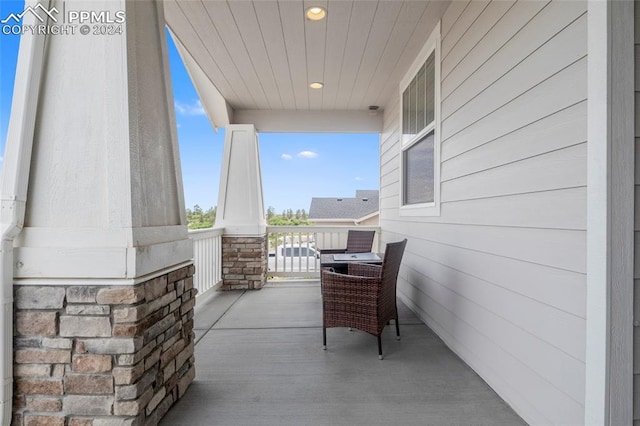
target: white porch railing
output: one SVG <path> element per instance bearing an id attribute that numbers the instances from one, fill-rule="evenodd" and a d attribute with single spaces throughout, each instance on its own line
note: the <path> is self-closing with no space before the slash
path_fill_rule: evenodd
<path id="1" fill-rule="evenodd" d="M 372 251 L 379 252 L 379 227 L 320 226 L 267 226 L 269 244 L 268 271 L 268 277 L 288 277 L 319 278 L 319 251 L 323 249 L 346 247 L 348 229 L 369 230 L 376 231 Z M 194 281 L 194 287 L 198 289 L 198 295 L 202 295 L 219 285 L 222 279 L 222 235 L 225 228 L 210 228 L 198 230 L 189 230 L 189 238 L 193 241 L 195 270 Z"/>
<path id="2" fill-rule="evenodd" d="M 267 226 L 269 244 L 268 277 L 290 277 L 319 278 L 319 250 L 325 249 L 346 247 L 348 229 L 376 230 L 372 251 L 379 252 L 379 227 L 368 227 L 360 226 L 356 227 L 344 226 Z"/>
<path id="3" fill-rule="evenodd" d="M 194 280 L 194 287 L 198 289 L 198 296 L 202 295 L 219 284 L 222 279 L 222 235 L 225 228 L 206 228 L 208 229 L 192 230 L 188 231 L 189 237 L 193 242 L 195 271 Z"/>

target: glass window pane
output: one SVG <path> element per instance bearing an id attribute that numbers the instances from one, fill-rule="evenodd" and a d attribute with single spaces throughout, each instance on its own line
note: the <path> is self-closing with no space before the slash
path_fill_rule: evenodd
<path id="1" fill-rule="evenodd" d="M 435 104 L 434 100 L 435 90 L 434 91 L 435 83 L 435 56 L 433 52 L 427 60 L 425 64 L 426 86 L 426 94 L 425 98 L 426 104 L 426 122 L 425 126 L 433 122 L 435 117 Z"/>
<path id="2" fill-rule="evenodd" d="M 408 118 L 410 113 L 409 108 L 409 102 L 408 87 L 403 93 L 403 99 L 402 122 L 402 133 L 404 134 L 408 134 L 409 129 L 408 124 Z"/>
<path id="3" fill-rule="evenodd" d="M 417 96 L 415 109 L 416 111 L 417 133 L 426 127 L 427 122 L 426 121 L 425 111 L 426 97 L 426 88 L 427 84 L 426 79 L 426 71 L 425 62 L 416 76 L 417 84 Z"/>
<path id="4" fill-rule="evenodd" d="M 417 133 L 416 128 L 416 121 L 415 110 L 416 98 L 417 86 L 415 78 L 411 82 L 409 86 L 409 109 L 410 107 L 409 116 L 409 134 L 414 135 Z"/>
<path id="5" fill-rule="evenodd" d="M 435 92 L 435 53 L 432 53 L 419 70 L 404 91 L 402 97 L 402 132 L 404 141 L 419 133 L 434 121 L 435 117 L 435 106 L 434 102 Z"/>
<path id="6" fill-rule="evenodd" d="M 432 131 L 422 139 L 403 152 L 403 180 L 404 184 L 403 193 L 403 205 L 434 202 L 434 133 Z"/>

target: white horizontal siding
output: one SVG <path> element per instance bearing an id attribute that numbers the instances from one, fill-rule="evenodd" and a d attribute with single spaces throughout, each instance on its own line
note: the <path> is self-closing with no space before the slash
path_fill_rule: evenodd
<path id="1" fill-rule="evenodd" d="M 399 280 L 399 295 L 530 424 L 580 424 L 584 422 L 586 282 L 586 51 L 586 1 L 494 1 L 453 2 L 441 20 L 442 46 L 441 213 L 440 217 L 407 217 L 400 214 L 400 157 L 398 96 L 385 107 L 385 124 L 381 139 L 380 210 L 383 242 L 409 238 Z"/>
<path id="2" fill-rule="evenodd" d="M 450 30 L 447 35 L 442 41 L 442 45 L 443 59 L 451 51 L 452 47 L 460 43 L 460 40 L 469 32 L 470 28 L 478 19 L 478 18 L 491 2 L 488 0 L 475 0 L 468 3 L 465 8 L 456 20 L 456 24 L 451 26 Z"/>
<path id="3" fill-rule="evenodd" d="M 478 225 L 508 227 L 517 227 L 584 230 L 586 223 L 586 191 L 584 187 L 563 190 L 538 192 L 444 203 L 442 207 L 441 217 L 429 218 L 412 217 L 410 221 L 432 223 Z M 388 194 L 380 202 L 381 209 L 388 210 L 387 215 L 389 219 L 399 220 L 396 208 L 399 202 L 398 193 L 390 188 Z M 394 179 L 391 174 L 383 180 L 387 185 L 398 181 L 397 172 Z M 559 216 L 557 211 L 563 211 L 565 215 Z"/>
<path id="4" fill-rule="evenodd" d="M 442 181 L 447 181 L 459 177 L 540 155 L 586 142 L 587 134 L 584 124 L 584 117 L 587 111 L 587 102 L 583 101 L 553 113 L 521 128 L 482 145 L 477 146 L 461 155 L 454 157 L 442 162 L 441 175 Z"/>
<path id="5" fill-rule="evenodd" d="M 484 334 L 478 331 L 478 328 L 490 329 L 497 328 L 495 323 L 483 323 L 481 315 L 470 306 L 465 304 L 457 305 L 455 310 L 449 309 L 446 302 L 457 302 L 435 294 L 431 297 L 423 291 L 414 290 L 408 294 L 403 292 L 405 277 L 401 277 L 399 282 L 401 296 L 407 300 L 408 305 L 424 318 L 436 333 L 449 345 L 502 396 L 507 389 L 511 391 L 510 396 L 507 400 L 523 418 L 532 424 L 548 425 L 553 423 L 540 415 L 540 408 L 544 406 L 546 415 L 554 418 L 556 423 L 565 425 L 582 424 L 574 420 L 581 417 L 584 409 L 583 405 L 567 397 L 566 393 L 552 384 L 528 365 L 524 359 L 520 359 L 505 351 Z M 462 311 L 466 313 L 468 309 L 474 317 L 475 328 L 455 312 Z M 526 385 L 527 389 L 513 388 L 513 381 Z M 409 275 L 406 279 L 415 281 L 421 278 Z M 514 396 L 520 396 L 522 400 L 514 404 Z M 520 342 L 511 342 L 510 345 L 517 346 Z"/>
<path id="6" fill-rule="evenodd" d="M 423 266 L 424 258 L 408 251 L 403 263 L 408 275 L 416 274 L 421 282 L 420 287 L 401 285 L 400 292 L 407 293 L 420 290 L 433 298 L 441 298 L 444 304 L 456 305 L 456 313 L 460 318 L 503 349 L 517 358 L 558 387 L 563 386 L 574 400 L 579 401 L 584 397 L 584 371 L 576 360 L 584 361 L 584 353 L 570 353 L 575 343 L 565 340 L 567 335 L 573 336 L 573 340 L 584 339 L 584 329 L 581 319 L 547 305 L 541 305 L 536 301 L 465 273 L 432 261 Z M 546 313 L 546 316 L 533 316 L 521 315 L 522 311 Z M 421 274 L 420 269 L 428 268 L 429 276 Z M 456 285 L 442 285 L 444 279 Z M 489 322 L 491 326 L 483 326 Z"/>
<path id="7" fill-rule="evenodd" d="M 490 2 L 487 6 L 468 29 L 456 44 L 456 48 L 448 51 L 448 54 L 442 58 L 441 69 L 442 76 L 447 76 L 453 67 L 472 51 L 482 39 L 485 35 L 508 10 L 516 4 L 515 2 Z"/>
<path id="8" fill-rule="evenodd" d="M 503 18 L 516 22 L 508 28 L 507 33 L 499 36 L 490 36 L 503 28 L 494 27 L 485 39 L 488 46 L 484 43 L 473 50 L 473 54 L 466 57 L 446 79 L 442 81 L 442 104 L 443 110 L 454 111 L 494 82 L 549 41 L 564 28 L 585 13 L 586 5 L 584 1 L 573 1 L 569 2 L 555 1 L 549 3 L 529 20 L 525 20 L 533 10 L 510 9 L 525 17 L 518 19 L 510 13 Z M 458 93 L 458 99 L 454 100 L 449 98 L 454 91 Z M 534 2 L 523 3 L 536 3 L 543 7 L 544 2 Z"/>
<path id="9" fill-rule="evenodd" d="M 442 202 L 481 198 L 575 187 L 586 185 L 586 143 L 571 147 L 543 154 L 525 160 L 509 163 L 501 167 L 495 167 L 482 172 L 476 173 L 442 183 Z M 571 174 L 566 173 L 567 169 L 576 172 Z"/>
<path id="10" fill-rule="evenodd" d="M 493 27 L 488 30 L 486 34 L 482 34 L 482 37 L 475 46 L 469 49 L 468 54 L 457 63 L 452 61 L 443 65 L 442 70 L 442 87 L 448 94 L 452 87 L 456 87 L 461 84 L 468 75 L 468 69 L 474 69 L 478 68 L 486 61 L 508 40 L 513 36 L 548 3 L 543 1 L 537 2 L 523 1 L 514 4 L 501 19 L 498 20 Z M 443 28 L 447 25 L 443 22 Z"/>
<path id="11" fill-rule="evenodd" d="M 562 31 L 489 86 L 483 91 L 452 112 L 449 105 L 443 109 L 442 135 L 454 134 L 520 97 L 528 97 L 528 91 L 534 91 L 537 85 L 549 81 L 548 85 L 559 84 L 565 75 L 575 75 L 575 70 L 566 66 L 576 62 L 586 56 L 586 47 L 583 42 L 587 29 L 587 18 L 585 14 Z M 466 93 L 461 96 L 457 92 L 448 97 L 452 104 L 460 97 L 467 98 Z M 563 57 L 562 62 L 553 59 Z"/>
<path id="12" fill-rule="evenodd" d="M 384 111 L 385 117 L 383 128 L 383 132 L 380 139 L 380 183 L 381 193 L 380 203 L 381 207 L 380 212 L 381 216 L 387 212 L 383 210 L 382 205 L 388 203 L 390 199 L 397 199 L 399 178 L 398 169 L 399 165 L 398 160 L 397 143 L 399 136 L 399 104 L 397 96 L 393 103 L 386 106 Z M 397 117 L 394 119 L 389 119 L 389 117 Z M 386 199 L 381 198 L 386 196 Z"/>
<path id="13" fill-rule="evenodd" d="M 587 62 L 585 58 L 570 64 L 562 71 L 553 77 L 531 88 L 526 92 L 481 119 L 458 131 L 446 133 L 442 131 L 442 159 L 446 160 L 483 144 L 520 129 L 553 113 L 585 100 L 586 94 L 586 80 Z"/>

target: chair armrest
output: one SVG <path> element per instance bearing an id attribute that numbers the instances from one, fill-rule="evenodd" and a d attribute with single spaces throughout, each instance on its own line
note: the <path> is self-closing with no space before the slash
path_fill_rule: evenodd
<path id="1" fill-rule="evenodd" d="M 357 276 L 366 277 L 373 277 L 378 278 L 381 276 L 382 266 L 378 265 L 354 262 L 348 265 L 348 274 Z"/>
<path id="2" fill-rule="evenodd" d="M 342 254 L 346 253 L 346 249 L 321 249 L 320 252 L 320 254 Z"/>
<path id="3" fill-rule="evenodd" d="M 365 277 L 343 274 L 327 271 L 322 271 L 322 289 L 323 297 L 339 296 L 358 297 L 363 297 L 376 298 L 381 281 L 378 277 Z"/>

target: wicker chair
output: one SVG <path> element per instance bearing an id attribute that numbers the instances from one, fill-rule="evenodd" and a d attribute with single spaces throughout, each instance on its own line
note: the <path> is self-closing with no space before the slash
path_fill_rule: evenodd
<path id="1" fill-rule="evenodd" d="M 381 333 L 391 319 L 395 320 L 397 339 L 400 339 L 398 316 L 396 301 L 396 282 L 401 261 L 407 241 L 405 238 L 403 241 L 387 244 L 382 266 L 376 265 L 356 263 L 348 264 L 348 275 L 322 270 L 323 327 L 323 344 L 326 351 L 326 329 L 334 327 L 352 327 L 371 334 L 377 337 L 378 343 L 379 358 L 382 359 Z"/>
<path id="2" fill-rule="evenodd" d="M 321 254 L 330 254 L 353 253 L 358 253 L 371 252 L 375 233 L 375 231 L 353 230 L 348 230 L 347 245 L 345 249 L 325 249 L 321 250 Z"/>

